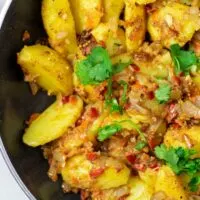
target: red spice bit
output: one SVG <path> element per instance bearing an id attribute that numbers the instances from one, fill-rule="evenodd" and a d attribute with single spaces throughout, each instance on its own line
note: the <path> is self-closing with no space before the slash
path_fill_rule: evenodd
<path id="1" fill-rule="evenodd" d="M 147 95 L 150 100 L 154 99 L 155 95 L 154 97 L 154 93 L 155 92 L 151 91 L 147 93 Z"/>
<path id="2" fill-rule="evenodd" d="M 172 124 L 172 125 L 174 129 L 179 129 L 181 126 L 179 123 L 175 122 Z"/>
<path id="3" fill-rule="evenodd" d="M 89 192 L 82 190 L 81 189 L 80 195 L 81 193 L 80 197 L 81 195 L 81 200 L 87 200 L 89 196 Z"/>
<path id="4" fill-rule="evenodd" d="M 132 64 L 130 65 L 132 70 L 136 72 L 139 72 L 140 70 L 141 69 L 137 66 L 138 65 Z"/>
<path id="5" fill-rule="evenodd" d="M 99 111 L 94 107 L 93 106 L 90 110 L 90 117 L 93 118 L 97 118 L 99 115 Z"/>
<path id="6" fill-rule="evenodd" d="M 30 33 L 26 30 L 23 34 L 22 41 L 25 42 L 26 42 L 30 40 Z"/>
<path id="7" fill-rule="evenodd" d="M 69 98 L 71 97 L 67 96 L 63 96 L 65 97 L 62 97 L 62 103 L 64 104 L 69 103 Z"/>
<path id="8" fill-rule="evenodd" d="M 97 169 L 93 169 L 90 171 L 90 175 L 92 178 L 96 178 L 103 174 L 105 170 L 104 168 L 99 168 Z"/>
<path id="9" fill-rule="evenodd" d="M 126 110 L 130 108 L 131 107 L 131 103 L 130 102 L 126 102 L 128 103 L 125 103 L 124 108 Z"/>
<path id="10" fill-rule="evenodd" d="M 106 43 L 104 41 L 100 41 L 99 44 L 100 45 L 105 48 L 106 47 Z"/>
<path id="11" fill-rule="evenodd" d="M 29 125 L 35 120 L 39 117 L 40 114 L 38 113 L 33 113 L 30 117 L 28 121 L 26 121 L 26 124 Z"/>
<path id="12" fill-rule="evenodd" d="M 144 172 L 146 168 L 146 166 L 145 165 L 141 163 L 142 164 L 139 163 L 137 163 L 133 165 L 133 169 L 134 168 L 138 171 L 143 171 Z"/>
<path id="13" fill-rule="evenodd" d="M 148 140 L 148 144 L 151 150 L 155 150 L 153 149 L 160 144 L 160 138 L 159 138 L 152 136 L 153 137 L 149 137 Z"/>
<path id="14" fill-rule="evenodd" d="M 87 158 L 89 161 L 93 161 L 97 159 L 98 155 L 94 152 L 91 152 L 87 154 Z"/>
<path id="15" fill-rule="evenodd" d="M 71 97 L 70 95 L 69 102 L 73 104 L 74 104 L 78 101 L 77 100 L 76 96 L 72 95 Z"/>
<path id="16" fill-rule="evenodd" d="M 158 162 L 156 161 L 154 161 L 149 164 L 149 168 L 154 169 L 160 168 L 159 167 Z"/>
<path id="17" fill-rule="evenodd" d="M 146 12 L 149 14 L 154 13 L 152 12 L 156 11 L 156 8 L 155 7 L 151 7 L 153 6 L 149 4 L 145 6 Z"/>
<path id="18" fill-rule="evenodd" d="M 180 85 L 181 84 L 181 80 L 179 76 L 173 76 L 172 78 L 172 82 L 176 85 Z"/>
<path id="19" fill-rule="evenodd" d="M 126 159 L 132 164 L 134 164 L 136 160 L 136 155 L 132 154 L 128 154 L 127 156 L 126 154 Z"/>

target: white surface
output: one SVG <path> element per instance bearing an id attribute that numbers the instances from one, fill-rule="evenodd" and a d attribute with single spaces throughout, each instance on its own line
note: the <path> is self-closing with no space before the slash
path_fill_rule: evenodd
<path id="1" fill-rule="evenodd" d="M 9 170 L 0 152 L 0 200 L 28 200 L 28 199 L 15 180 Z M 11 0 L 0 0 L 0 28 L 4 17 L 10 4 Z"/>
<path id="2" fill-rule="evenodd" d="M 3 200 L 28 200 L 28 199 L 24 193 L 18 185 L 17 183 L 11 174 L 5 163 L 0 151 L 0 199 Z"/>

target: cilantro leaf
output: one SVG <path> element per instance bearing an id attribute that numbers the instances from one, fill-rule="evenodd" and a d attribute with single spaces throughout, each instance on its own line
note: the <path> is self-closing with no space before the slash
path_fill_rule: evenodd
<path id="1" fill-rule="evenodd" d="M 122 71 L 132 63 L 130 60 L 129 62 L 125 63 L 118 63 L 114 65 L 113 64 L 112 71 L 113 76 L 114 75 L 121 72 Z"/>
<path id="2" fill-rule="evenodd" d="M 121 99 L 122 104 L 125 104 L 127 100 L 126 95 L 128 88 L 128 83 L 122 80 L 118 83 L 123 86 L 123 93 Z"/>
<path id="3" fill-rule="evenodd" d="M 182 50 L 180 46 L 178 44 L 174 44 L 170 46 L 170 48 L 171 56 L 174 62 L 175 67 L 175 71 L 177 75 L 178 74 L 181 72 L 185 72 L 183 73 L 188 74 L 190 70 L 192 65 L 196 65 L 198 60 L 198 59 L 193 51 L 188 51 Z"/>
<path id="4" fill-rule="evenodd" d="M 147 143 L 143 141 L 139 141 L 135 146 L 135 149 L 139 151 L 143 149 L 147 144 Z"/>
<path id="5" fill-rule="evenodd" d="M 98 84 L 108 79 L 112 74 L 112 64 L 107 51 L 104 48 L 100 47 L 95 47 L 91 52 L 91 53 L 86 59 L 79 62 L 77 64 L 75 72 L 79 79 L 81 83 L 85 85 L 89 84 L 94 85 L 94 84 Z"/>
<path id="6" fill-rule="evenodd" d="M 113 98 L 107 101 L 107 106 L 111 107 L 110 108 L 110 112 L 112 113 L 113 112 L 117 112 L 122 113 L 123 111 L 122 107 L 120 106 L 116 98 Z"/>
<path id="7" fill-rule="evenodd" d="M 169 84 L 161 84 L 157 90 L 156 89 L 155 96 L 157 100 L 158 100 L 160 104 L 166 103 L 170 98 L 171 90 L 171 86 L 170 88 Z"/>
<path id="8" fill-rule="evenodd" d="M 116 123 L 108 125 L 107 125 L 99 129 L 98 134 L 98 140 L 102 142 L 103 141 L 107 139 L 116 133 L 122 130 L 122 126 L 120 124 Z"/>
<path id="9" fill-rule="evenodd" d="M 198 186 L 200 185 L 200 176 L 196 176 L 192 178 L 189 183 L 189 187 L 192 192 L 194 192 L 198 190 Z"/>

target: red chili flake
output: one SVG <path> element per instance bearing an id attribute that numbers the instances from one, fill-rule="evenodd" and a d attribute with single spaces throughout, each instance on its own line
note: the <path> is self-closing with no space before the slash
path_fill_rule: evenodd
<path id="1" fill-rule="evenodd" d="M 30 117 L 28 121 L 26 121 L 26 124 L 29 125 L 35 120 L 39 117 L 40 114 L 38 113 L 33 113 Z"/>
<path id="2" fill-rule="evenodd" d="M 87 154 L 87 158 L 89 161 L 93 161 L 97 159 L 98 155 L 94 152 L 91 152 Z"/>
<path id="3" fill-rule="evenodd" d="M 70 96 L 69 98 L 69 96 L 66 96 L 62 97 L 62 103 L 65 104 L 69 103 Z"/>
<path id="4" fill-rule="evenodd" d="M 128 103 L 125 103 L 124 108 L 126 110 L 130 108 L 131 107 L 131 103 L 130 102 L 126 102 Z"/>
<path id="5" fill-rule="evenodd" d="M 149 168 L 154 169 L 159 167 L 158 163 L 154 161 L 155 162 L 151 162 L 149 165 Z"/>
<path id="6" fill-rule="evenodd" d="M 90 117 L 93 118 L 97 118 L 99 115 L 99 111 L 94 107 L 93 106 L 90 110 Z"/>
<path id="7" fill-rule="evenodd" d="M 140 70 L 141 69 L 137 66 L 138 65 L 132 64 L 130 65 L 132 70 L 136 72 L 139 72 Z"/>
<path id="8" fill-rule="evenodd" d="M 181 84 L 181 80 L 179 76 L 174 76 L 173 75 L 172 80 L 176 85 L 180 85 Z"/>
<path id="9" fill-rule="evenodd" d="M 72 95 L 71 97 L 70 95 L 69 102 L 73 104 L 74 104 L 78 101 L 77 100 L 76 96 Z"/>
<path id="10" fill-rule="evenodd" d="M 136 155 L 132 154 L 130 154 L 126 156 L 126 159 L 132 164 L 134 164 L 136 160 Z"/>
<path id="11" fill-rule="evenodd" d="M 100 175 L 104 173 L 105 169 L 103 168 L 99 168 L 97 169 L 93 169 L 90 171 L 90 175 L 92 178 L 96 178 L 100 176 Z"/>
<path id="12" fill-rule="evenodd" d="M 151 91 L 147 93 L 148 97 L 150 100 L 154 99 L 155 95 L 154 97 L 154 93 L 155 92 Z"/>
<path id="13" fill-rule="evenodd" d="M 144 164 L 137 163 L 133 165 L 133 169 L 134 168 L 138 171 L 145 171 L 146 168 Z"/>

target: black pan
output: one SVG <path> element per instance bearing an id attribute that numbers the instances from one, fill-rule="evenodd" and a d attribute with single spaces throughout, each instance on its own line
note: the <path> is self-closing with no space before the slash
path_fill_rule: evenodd
<path id="1" fill-rule="evenodd" d="M 61 181 L 54 183 L 50 181 L 47 175 L 48 165 L 47 161 L 43 158 L 41 150 L 27 147 L 23 144 L 21 139 L 25 125 L 25 120 L 33 113 L 42 111 L 55 99 L 52 97 L 48 97 L 45 93 L 41 92 L 34 96 L 33 97 L 27 84 L 23 80 L 23 75 L 19 67 L 16 63 L 16 52 L 20 51 L 24 44 L 22 41 L 22 35 L 25 30 L 28 30 L 31 34 L 31 39 L 30 44 L 35 42 L 38 38 L 45 37 L 45 33 L 43 27 L 41 19 L 41 0 L 13 0 L 7 13 L 2 27 L 0 33 L 0 139 L 0 148 L 7 163 L 12 173 L 19 184 L 27 195 L 32 200 L 76 200 L 80 199 L 79 195 L 71 194 L 63 194 L 61 187 Z"/>

